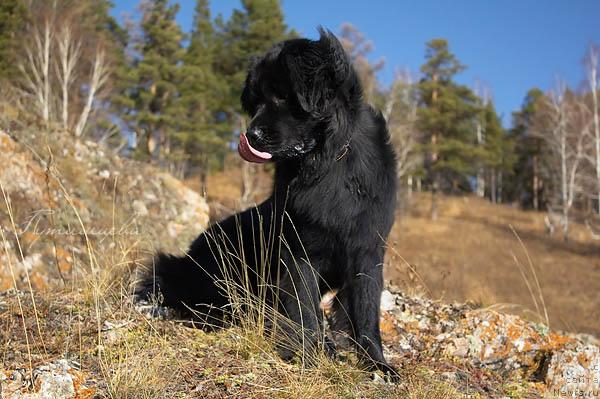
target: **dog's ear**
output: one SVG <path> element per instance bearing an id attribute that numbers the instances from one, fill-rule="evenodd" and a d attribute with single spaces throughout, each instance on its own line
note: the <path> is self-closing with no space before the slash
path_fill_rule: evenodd
<path id="1" fill-rule="evenodd" d="M 332 83 L 339 87 L 348 79 L 351 67 L 347 54 L 341 43 L 332 32 L 321 27 L 318 28 L 320 36 L 319 42 L 321 45 L 328 61 L 327 65 L 333 81 Z"/>
<path id="2" fill-rule="evenodd" d="M 336 97 L 351 74 L 351 67 L 346 53 L 338 39 L 329 31 L 319 28 L 320 37 L 319 41 L 306 41 L 300 46 L 291 51 L 286 60 L 292 83 L 300 104 L 305 111 L 314 115 L 319 115 L 328 109 L 330 104 Z"/>

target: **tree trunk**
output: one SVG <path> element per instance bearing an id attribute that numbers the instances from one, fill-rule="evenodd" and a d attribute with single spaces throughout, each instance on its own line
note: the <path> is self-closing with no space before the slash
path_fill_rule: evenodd
<path id="1" fill-rule="evenodd" d="M 42 114 L 44 123 L 48 126 L 50 115 L 50 78 L 49 74 L 50 64 L 50 43 L 52 39 L 51 24 L 48 20 L 46 22 L 44 29 L 43 61 L 43 68 L 44 90 L 44 97 L 43 110 Z"/>
<path id="2" fill-rule="evenodd" d="M 437 199 L 438 184 L 437 177 L 438 176 L 434 175 L 434 179 L 432 183 L 431 196 L 431 203 L 430 216 L 431 220 L 437 220 L 438 216 L 438 202 L 437 204 L 438 198 Z"/>
<path id="3" fill-rule="evenodd" d="M 431 205 L 431 209 L 430 214 L 431 220 L 437 220 L 438 216 L 437 192 L 439 188 L 438 176 L 436 172 L 432 171 L 432 188 Z M 433 168 L 438 159 L 437 146 L 437 133 L 433 131 L 431 138 L 431 168 Z M 435 88 L 432 92 L 432 104 L 436 104 L 438 97 L 438 90 Z M 435 73 L 432 77 L 432 81 L 436 84 L 438 80 L 438 77 Z"/>
<path id="4" fill-rule="evenodd" d="M 485 172 L 483 166 L 479 166 L 477 171 L 476 180 L 476 195 L 481 198 L 485 198 Z M 483 129 L 480 122 L 478 120 L 476 130 L 477 138 L 477 142 L 478 146 L 481 146 L 483 142 Z"/>
<path id="5" fill-rule="evenodd" d="M 207 198 L 207 162 L 207 157 L 208 156 L 204 155 L 201 160 L 200 165 L 200 193 L 203 197 Z"/>
<path id="6" fill-rule="evenodd" d="M 90 115 L 94 101 L 96 98 L 97 94 L 104 86 L 108 79 L 110 73 L 106 61 L 104 49 L 97 49 L 95 57 L 88 89 L 88 94 L 86 102 L 81 114 L 78 122 L 75 128 L 75 133 L 76 137 L 82 136 Z"/>
<path id="7" fill-rule="evenodd" d="M 491 169 L 490 174 L 490 199 L 492 203 L 496 203 L 497 202 L 496 193 L 496 173 L 495 169 Z"/>
<path id="8" fill-rule="evenodd" d="M 563 206 L 563 216 L 562 220 L 563 228 L 563 238 L 564 242 L 568 242 L 569 240 L 569 211 L 567 206 Z"/>
<path id="9" fill-rule="evenodd" d="M 592 57 L 590 76 L 590 83 L 592 95 L 593 105 L 594 138 L 595 144 L 595 169 L 597 181 L 597 204 L 598 208 L 597 211 L 600 215 L 600 125 L 598 103 L 598 92 L 597 69 L 597 54 L 592 50 L 591 58 Z"/>
<path id="10" fill-rule="evenodd" d="M 498 190 L 497 199 L 497 203 L 502 203 L 502 199 L 503 179 L 503 175 L 501 170 L 499 173 L 498 171 L 498 175 L 497 192 Z"/>
<path id="11" fill-rule="evenodd" d="M 533 178 L 532 185 L 533 203 L 533 207 L 537 212 L 539 209 L 539 188 L 540 190 L 539 183 L 539 177 L 538 156 L 534 154 L 533 159 Z"/>
<path id="12" fill-rule="evenodd" d="M 483 168 L 479 168 L 477 173 L 476 180 L 476 195 L 482 199 L 485 195 L 485 183 L 484 172 Z"/>

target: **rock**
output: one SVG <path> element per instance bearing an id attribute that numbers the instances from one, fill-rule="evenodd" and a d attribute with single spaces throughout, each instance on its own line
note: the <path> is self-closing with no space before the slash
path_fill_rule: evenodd
<path id="1" fill-rule="evenodd" d="M 134 200 L 132 204 L 132 207 L 137 216 L 141 216 L 143 217 L 148 215 L 149 214 L 148 210 L 146 206 L 143 201 L 138 200 Z"/>
<path id="2" fill-rule="evenodd" d="M 549 391 L 558 397 L 600 397 L 600 350 L 597 346 L 589 345 L 583 346 L 575 344 L 571 347 L 553 353 L 549 363 L 547 367 L 548 369 L 545 381 L 548 387 Z"/>
<path id="3" fill-rule="evenodd" d="M 471 348 L 471 344 L 467 338 L 461 337 L 455 337 L 449 340 L 449 345 L 445 348 L 447 353 L 451 356 L 461 357 L 463 358 L 468 356 L 470 348 Z"/>
<path id="4" fill-rule="evenodd" d="M 167 320 L 175 318 L 175 312 L 173 309 L 165 307 L 155 305 L 147 301 L 143 300 L 137 300 L 135 304 L 135 308 L 138 312 L 144 316 L 149 319 L 158 319 Z"/>
<path id="5" fill-rule="evenodd" d="M 68 361 L 62 359 L 51 363 L 40 366 L 35 369 L 30 373 L 23 371 L 13 371 L 10 379 L 0 379 L 0 391 L 2 399 L 71 399 L 89 397 L 94 393 L 94 389 L 86 387 L 84 378 L 82 374 L 71 367 Z"/>
<path id="6" fill-rule="evenodd" d="M 395 297 L 391 292 L 387 290 L 383 290 L 382 294 L 381 295 L 381 304 L 380 306 L 382 310 L 386 311 L 390 311 L 394 309 L 396 305 L 395 298 Z"/>
<path id="7" fill-rule="evenodd" d="M 474 309 L 470 306 L 457 304 L 445 305 L 423 298 L 413 298 L 384 291 L 382 298 L 382 335 L 391 352 L 422 358 L 427 358 L 429 362 L 451 362 L 453 368 L 491 372 L 503 379 L 532 384 L 532 390 L 557 397 L 600 397 L 600 350 L 594 337 L 583 336 L 571 337 L 552 332 L 545 326 L 527 321 L 515 315 L 504 314 L 488 309 Z M 440 378 L 462 385 L 457 380 L 457 375 L 443 370 Z M 542 397 L 537 394 L 530 397 Z"/>

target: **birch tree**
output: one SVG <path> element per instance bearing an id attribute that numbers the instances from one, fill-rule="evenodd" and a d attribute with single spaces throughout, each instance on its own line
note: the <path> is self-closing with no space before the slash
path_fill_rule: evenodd
<path id="1" fill-rule="evenodd" d="M 28 112 L 33 104 L 34 114 L 42 120 L 44 127 L 58 126 L 77 137 L 81 137 L 85 130 L 107 85 L 112 70 L 101 38 L 96 40 L 80 26 L 77 13 L 69 14 L 58 8 L 55 1 L 51 7 L 44 8 L 32 21 L 28 29 L 30 35 L 24 46 L 24 54 L 19 64 L 21 75 L 20 93 L 28 100 L 22 103 Z M 84 43 L 88 46 L 95 43 L 91 51 L 85 47 Z"/>
<path id="2" fill-rule="evenodd" d="M 62 127 L 66 132 L 69 128 L 69 92 L 75 80 L 75 71 L 81 52 L 81 42 L 73 37 L 72 28 L 68 25 L 57 33 L 57 55 L 58 59 L 56 63 L 56 74 L 61 87 L 62 107 Z"/>
<path id="3" fill-rule="evenodd" d="M 481 99 L 481 104 L 480 111 L 475 119 L 476 144 L 478 149 L 483 149 L 486 143 L 486 115 L 485 108 L 488 104 L 491 98 L 490 89 L 477 80 L 474 90 L 475 95 Z M 475 182 L 475 192 L 478 197 L 484 198 L 486 190 L 485 169 L 482 161 L 480 161 L 476 171 Z"/>
<path id="4" fill-rule="evenodd" d="M 397 167 L 396 174 L 399 181 L 403 181 L 412 173 L 416 170 L 422 161 L 422 157 L 417 150 L 419 135 L 416 127 L 417 113 L 419 102 L 417 89 L 414 80 L 409 71 L 405 71 L 397 74 L 388 94 L 383 109 L 383 115 L 387 122 L 391 140 L 396 152 L 397 160 Z M 411 186 L 409 182 L 409 191 Z"/>
<path id="5" fill-rule="evenodd" d="M 54 15 L 45 17 L 41 27 L 33 26 L 30 31 L 31 37 L 30 43 L 26 44 L 24 48 L 25 52 L 25 57 L 18 65 L 24 79 L 24 84 L 22 92 L 26 97 L 32 98 L 35 111 L 41 119 L 45 126 L 49 125 L 51 114 L 51 55 L 52 43 L 54 39 Z"/>
<path id="6" fill-rule="evenodd" d="M 373 51 L 373 43 L 365 37 L 366 36 L 353 25 L 349 23 L 343 23 L 340 30 L 340 40 L 356 70 L 359 76 L 363 89 L 363 94 L 366 101 L 372 104 L 377 87 L 377 79 L 376 75 L 384 66 L 385 62 L 382 58 L 372 63 L 368 59 L 369 54 Z"/>
<path id="7" fill-rule="evenodd" d="M 578 118 L 581 113 L 581 105 L 572 93 L 568 92 L 564 84 L 559 82 L 556 89 L 546 98 L 544 108 L 536 116 L 536 132 L 547 144 L 551 152 L 551 161 L 548 166 L 548 174 L 555 177 L 553 188 L 553 195 L 548 209 L 549 215 L 548 220 L 556 219 L 552 215 L 559 212 L 564 241 L 568 241 L 569 231 L 570 213 L 577 195 L 581 192 L 582 168 L 582 162 L 585 156 L 589 124 L 581 123 L 582 118 Z"/>
<path id="8" fill-rule="evenodd" d="M 593 135 L 594 151 L 592 157 L 592 161 L 595 171 L 595 182 L 596 190 L 595 195 L 597 202 L 597 213 L 600 214 L 600 126 L 599 115 L 598 92 L 600 89 L 600 85 L 598 81 L 598 65 L 599 51 L 597 47 L 592 45 L 590 47 L 586 65 L 587 73 L 587 78 L 592 100 L 591 108 L 591 112 L 593 120 Z"/>
<path id="9" fill-rule="evenodd" d="M 100 91 L 106 84 L 110 73 L 110 69 L 106 59 L 106 54 L 104 48 L 98 47 L 91 70 L 91 74 L 87 88 L 87 94 L 85 104 L 81 112 L 76 127 L 75 125 L 74 133 L 76 137 L 81 137 L 89 119 L 95 99 Z"/>

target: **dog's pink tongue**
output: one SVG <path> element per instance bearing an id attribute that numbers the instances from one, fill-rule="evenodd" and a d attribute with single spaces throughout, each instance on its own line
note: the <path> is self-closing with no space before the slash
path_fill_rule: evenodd
<path id="1" fill-rule="evenodd" d="M 268 161 L 273 157 L 270 153 L 258 151 L 251 146 L 245 134 L 246 133 L 240 133 L 240 141 L 238 147 L 238 151 L 241 157 L 245 160 L 249 162 L 259 163 L 263 163 Z"/>

